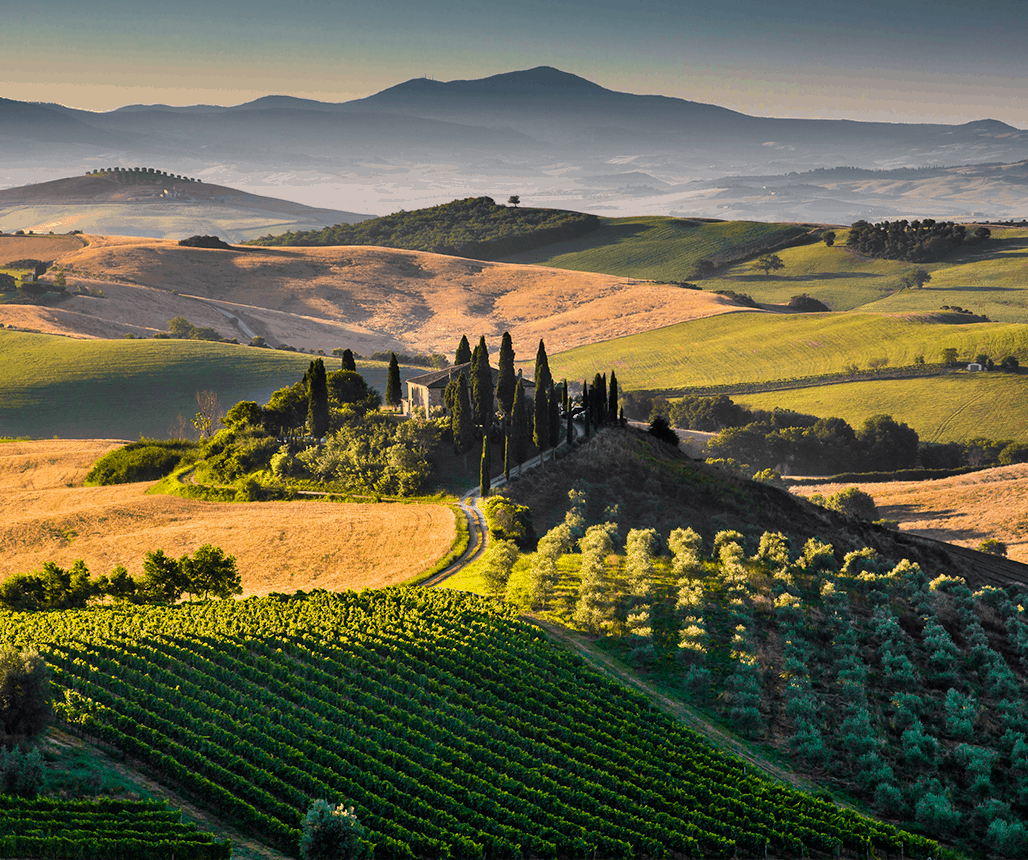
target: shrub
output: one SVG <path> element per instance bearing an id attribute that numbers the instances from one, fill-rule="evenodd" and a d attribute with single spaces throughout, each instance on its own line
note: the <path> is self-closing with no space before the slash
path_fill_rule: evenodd
<path id="1" fill-rule="evenodd" d="M 300 860 L 357 860 L 371 856 L 370 846 L 364 839 L 366 831 L 357 818 L 352 807 L 348 808 L 341 805 L 333 807 L 323 800 L 316 800 L 310 807 L 302 824 L 300 846 Z"/>
<path id="2" fill-rule="evenodd" d="M 43 786 L 44 778 L 43 760 L 38 748 L 26 752 L 16 747 L 11 750 L 0 748 L 0 793 L 26 798 L 34 798 L 38 796 Z"/>
<path id="3" fill-rule="evenodd" d="M 208 235 L 195 235 L 188 238 L 184 238 L 178 242 L 178 246 L 199 248 L 231 250 L 231 246 L 216 236 Z"/>
<path id="4" fill-rule="evenodd" d="M 977 548 L 979 552 L 1004 557 L 1007 555 L 1007 545 L 1002 541 L 990 538 L 981 542 Z"/>
<path id="5" fill-rule="evenodd" d="M 17 742 L 37 736 L 49 726 L 53 715 L 51 697 L 49 670 L 37 651 L 19 651 L 11 646 L 0 651 L 0 722 L 2 722 L 4 745 L 9 746 Z"/>
<path id="6" fill-rule="evenodd" d="M 191 444 L 180 440 L 164 442 L 144 439 L 107 453 L 98 460 L 85 478 L 85 485 L 95 486 L 157 480 L 170 474 L 180 463 L 184 454 L 192 448 Z"/>

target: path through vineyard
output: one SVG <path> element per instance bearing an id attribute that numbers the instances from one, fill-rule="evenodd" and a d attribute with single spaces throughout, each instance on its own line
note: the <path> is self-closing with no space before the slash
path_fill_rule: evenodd
<path id="1" fill-rule="evenodd" d="M 802 775 L 771 761 L 744 743 L 735 735 L 713 724 L 700 713 L 683 702 L 664 695 L 612 658 L 590 644 L 586 638 L 576 634 L 564 627 L 529 615 L 521 616 L 542 629 L 551 640 L 555 640 L 562 646 L 579 654 L 591 667 L 621 684 L 642 694 L 661 710 L 704 737 L 714 746 L 732 754 L 758 769 L 773 780 L 785 783 L 799 790 L 813 794 L 822 790 L 823 786 Z M 855 808 L 834 796 L 832 801 L 839 806 Z"/>

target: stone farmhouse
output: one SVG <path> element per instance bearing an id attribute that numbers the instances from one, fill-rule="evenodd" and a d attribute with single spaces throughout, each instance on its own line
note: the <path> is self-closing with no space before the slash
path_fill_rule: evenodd
<path id="1" fill-rule="evenodd" d="M 451 379 L 456 379 L 460 373 L 464 371 L 470 386 L 471 362 L 448 368 L 437 370 L 406 380 L 407 396 L 402 402 L 402 413 L 409 416 L 421 411 L 426 418 L 431 416 L 432 410 L 439 409 L 445 414 L 449 414 L 444 399 L 444 392 Z M 520 369 L 517 376 L 521 378 L 525 393 L 529 399 L 533 398 L 535 385 L 533 381 L 522 376 Z M 494 396 L 494 409 L 497 408 L 495 400 L 495 389 L 498 379 L 498 368 L 491 367 Z"/>

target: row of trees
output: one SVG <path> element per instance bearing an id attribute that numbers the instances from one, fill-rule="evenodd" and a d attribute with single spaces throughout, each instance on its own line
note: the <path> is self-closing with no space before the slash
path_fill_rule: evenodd
<path id="1" fill-rule="evenodd" d="M 142 578 L 133 578 L 124 566 L 118 564 L 109 576 L 103 575 L 94 580 L 82 559 L 75 561 L 69 569 L 62 568 L 56 562 L 48 561 L 37 572 L 13 574 L 0 584 L 0 606 L 13 611 L 40 611 L 82 608 L 94 602 L 110 600 L 118 602 L 171 604 L 176 602 L 185 594 L 201 600 L 226 598 L 242 592 L 241 579 L 236 567 L 236 558 L 209 543 L 197 548 L 192 556 L 186 554 L 176 560 L 159 549 L 149 553 L 144 557 Z"/>
<path id="2" fill-rule="evenodd" d="M 904 220 L 875 224 L 862 220 L 855 222 L 850 229 L 847 246 L 873 257 L 914 262 L 930 262 L 940 260 L 963 245 L 977 245 L 992 237 L 989 228 L 981 226 L 969 232 L 967 227 L 953 222 L 937 222 L 932 219 L 908 221 Z"/>

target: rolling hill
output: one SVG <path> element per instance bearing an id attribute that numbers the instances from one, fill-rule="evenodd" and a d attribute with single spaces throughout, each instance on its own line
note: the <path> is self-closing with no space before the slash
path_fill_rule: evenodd
<path id="1" fill-rule="evenodd" d="M 231 188 L 158 171 L 136 168 L 70 177 L 14 188 L 0 189 L 0 232 L 24 231 L 66 233 L 73 230 L 93 234 L 126 235 L 175 240 L 193 235 L 217 234 L 233 243 L 275 231 L 316 229 L 330 223 L 355 223 L 370 216 L 335 210 L 316 208 L 271 197 L 259 196 Z"/>
<path id="2" fill-rule="evenodd" d="M 43 331 L 91 337 L 147 336 L 166 328 L 168 319 L 181 314 L 197 325 L 213 327 L 225 337 L 249 340 L 247 330 L 265 337 L 272 346 L 284 343 L 305 349 L 349 347 L 365 355 L 381 350 L 452 353 L 462 333 L 497 338 L 508 329 L 523 351 L 545 338 L 551 349 L 562 349 L 615 335 L 644 331 L 673 322 L 739 309 L 723 297 L 647 281 L 529 266 L 483 262 L 428 253 L 369 247 L 192 249 L 157 240 L 90 237 L 88 247 L 47 256 L 65 268 L 69 284 L 102 289 L 105 299 L 72 295 L 53 307 L 0 304 L 0 322 Z M 0 258 L 22 257 L 22 240 L 40 241 L 35 237 L 0 237 Z"/>

